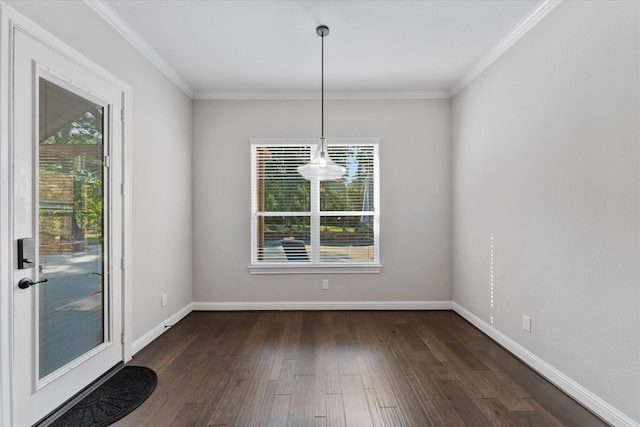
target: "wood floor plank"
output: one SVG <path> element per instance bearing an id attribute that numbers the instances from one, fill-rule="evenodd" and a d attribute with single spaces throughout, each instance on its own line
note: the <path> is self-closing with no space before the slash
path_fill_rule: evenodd
<path id="1" fill-rule="evenodd" d="M 340 375 L 359 375 L 359 369 L 357 359 L 357 347 L 358 341 L 353 329 L 350 327 L 350 323 L 353 322 L 354 312 L 347 311 L 338 316 L 334 316 L 333 321 L 334 336 L 338 361 Z"/>
<path id="2" fill-rule="evenodd" d="M 457 381 L 461 379 L 461 377 L 459 374 L 460 369 L 457 365 L 450 363 L 443 363 L 439 364 L 431 365 L 420 364 L 421 368 L 427 372 L 427 375 L 435 381 L 439 380 L 442 381 Z"/>
<path id="3" fill-rule="evenodd" d="M 281 427 L 287 425 L 290 412 L 291 404 L 291 395 L 275 395 L 271 412 L 268 425 L 270 427 Z"/>
<path id="4" fill-rule="evenodd" d="M 381 325 L 380 331 L 382 336 L 385 340 L 393 356 L 387 359 L 390 360 L 394 360 L 402 369 L 405 375 L 409 375 L 413 374 L 412 368 L 411 364 L 415 362 L 412 358 L 412 351 L 399 332 L 398 324 L 386 322 Z M 398 321 L 405 320 L 396 316 L 391 318 L 388 314 L 381 317 L 384 319 L 395 319 Z"/>
<path id="5" fill-rule="evenodd" d="M 347 344 L 351 339 L 344 337 L 342 339 L 338 338 L 336 344 L 338 347 L 337 355 L 338 357 L 338 367 L 340 375 L 359 375 L 359 367 L 356 355 L 356 353 L 351 346 Z"/>
<path id="6" fill-rule="evenodd" d="M 134 427 L 147 425 L 144 421 L 162 406 L 162 404 L 167 396 L 161 397 L 151 395 L 140 407 L 139 407 L 129 415 L 113 424 L 113 426 L 120 427 Z"/>
<path id="7" fill-rule="evenodd" d="M 365 388 L 364 390 L 366 399 L 368 404 L 370 414 L 372 421 L 373 427 L 384 427 L 384 424 L 380 410 L 380 407 L 377 401 L 374 390 L 370 388 Z"/>
<path id="8" fill-rule="evenodd" d="M 409 426 L 406 422 L 400 411 L 398 407 L 386 407 L 381 409 L 381 415 L 383 422 L 386 427 L 407 427 Z"/>
<path id="9" fill-rule="evenodd" d="M 277 381 L 273 381 L 269 380 L 261 402 L 257 421 L 254 425 L 261 426 L 267 426 L 271 417 L 275 401 L 277 396 L 275 392 L 277 387 Z"/>
<path id="10" fill-rule="evenodd" d="M 363 383 L 364 388 L 371 388 L 375 390 L 378 403 L 380 407 L 397 407 L 398 405 L 395 394 L 387 377 L 385 366 L 387 359 L 375 357 L 365 357 L 363 369 L 367 372 L 363 378 L 367 378 Z"/>
<path id="11" fill-rule="evenodd" d="M 280 372 L 280 377 L 278 380 L 278 384 L 276 394 L 292 394 L 295 377 L 295 372 L 296 360 L 287 359 L 283 361 L 282 368 Z"/>
<path id="12" fill-rule="evenodd" d="M 196 427 L 201 417 L 207 406 L 206 404 L 195 403 L 185 403 L 175 414 L 175 416 L 170 420 L 169 425 L 174 426 L 179 425 L 183 427 Z"/>
<path id="13" fill-rule="evenodd" d="M 325 387 L 325 392 L 327 393 L 338 394 L 342 392 L 340 381 L 340 372 L 337 345 L 335 342 L 328 342 L 325 348 L 326 353 L 323 359 L 324 363 Z"/>
<path id="14" fill-rule="evenodd" d="M 431 426 L 432 424 L 427 415 L 423 412 L 419 398 L 414 393 L 410 383 L 399 364 L 392 360 L 385 360 L 381 362 L 385 369 L 386 377 L 389 382 L 399 409 L 408 425 L 414 426 Z"/>
<path id="15" fill-rule="evenodd" d="M 448 399 L 444 398 L 435 398 L 422 401 L 423 407 L 429 418 L 434 426 L 460 427 L 464 427 L 465 424 L 455 411 Z"/>
<path id="16" fill-rule="evenodd" d="M 484 384 L 487 388 L 491 390 L 492 397 L 496 398 L 510 411 L 533 411 L 533 409 L 528 403 L 526 395 L 518 395 L 517 391 L 509 387 L 491 370 L 485 371 L 471 371 L 467 374 L 476 382 Z"/>
<path id="17" fill-rule="evenodd" d="M 480 426 L 601 427 L 607 425 L 452 311 L 257 311 L 253 312 L 193 312 L 136 355 L 131 364 L 150 367 L 158 373 L 158 384 L 153 394 L 135 411 L 117 423 L 117 427 L 161 426 L 280 427 L 373 426 L 377 427 Z"/>
<path id="18" fill-rule="evenodd" d="M 358 355 L 364 357 L 376 357 L 380 358 L 391 357 L 392 355 L 386 342 L 379 332 L 376 321 L 377 319 L 369 312 L 367 312 L 361 316 L 360 322 L 357 326 L 355 334 L 358 340 L 359 347 L 359 351 Z"/>
<path id="19" fill-rule="evenodd" d="M 326 423 L 327 427 L 345 427 L 346 423 L 345 418 L 345 410 L 344 405 L 343 398 L 342 394 L 325 394 L 326 404 Z"/>
<path id="20" fill-rule="evenodd" d="M 303 316 L 304 312 L 298 311 L 294 311 L 289 315 L 290 317 L 286 323 L 289 327 L 287 331 L 286 340 L 283 338 L 284 352 L 283 359 L 296 359 L 297 353 L 299 347 L 302 330 Z"/>
<path id="21" fill-rule="evenodd" d="M 415 375 L 409 375 L 408 374 L 407 379 L 409 383 L 410 384 L 414 394 L 415 394 L 419 401 L 421 400 L 425 400 L 427 397 L 426 393 L 420 382 L 418 380 Z"/>
<path id="22" fill-rule="evenodd" d="M 340 379 L 343 392 L 342 396 L 344 400 L 344 408 L 346 423 L 347 427 L 364 427 L 373 426 L 373 421 L 369 410 L 369 406 L 367 402 L 361 380 L 359 375 L 341 375 Z"/>
<path id="23" fill-rule="evenodd" d="M 473 399 L 482 399 L 497 398 L 497 392 L 487 379 L 487 375 L 482 375 L 482 374 L 491 371 L 481 371 L 469 369 L 464 365 L 457 368 L 456 370 L 456 374 L 458 378 L 457 382 L 463 387 L 469 397 Z"/>
<path id="24" fill-rule="evenodd" d="M 319 343 L 316 359 L 316 365 L 314 379 L 314 397 L 315 401 L 314 406 L 314 417 L 327 417 L 327 404 L 326 393 L 328 378 L 326 360 L 329 356 L 327 350 L 327 342 Z"/>
<path id="25" fill-rule="evenodd" d="M 564 427 L 564 425 L 555 415 L 550 412 L 544 407 L 538 403 L 536 399 L 532 398 L 528 398 L 527 401 L 528 405 L 533 408 L 537 415 L 535 416 L 523 414 L 521 415 L 516 414 L 518 418 L 530 418 L 526 421 L 531 424 L 531 418 L 541 416 L 549 427 Z M 589 426 L 598 424 L 585 423 L 585 425 Z"/>
<path id="26" fill-rule="evenodd" d="M 458 337 L 453 334 L 446 328 L 441 319 L 422 319 L 422 323 L 428 330 L 430 335 L 438 341 L 442 343 L 456 343 L 461 342 L 461 337 Z"/>
<path id="27" fill-rule="evenodd" d="M 163 391 L 159 390 L 158 393 L 163 393 L 166 397 L 156 411 L 154 411 L 145 419 L 144 423 L 148 425 L 159 426 L 168 426 L 175 425 L 171 423 L 173 414 L 180 412 L 184 407 L 187 394 L 189 390 L 189 383 L 193 383 L 197 380 L 194 376 L 190 376 L 187 381 L 179 383 L 178 387 L 170 387 L 166 383 Z"/>
<path id="28" fill-rule="evenodd" d="M 433 371 L 429 369 L 429 365 L 423 363 L 419 363 L 414 365 L 413 369 L 415 378 L 420 386 L 421 393 L 419 397 L 424 400 L 424 399 L 445 398 L 445 396 L 440 388 L 436 387 L 436 381 L 440 379 L 432 373 Z"/>
<path id="29" fill-rule="evenodd" d="M 488 370 L 487 366 L 471 351 L 467 348 L 465 344 L 459 343 L 448 343 L 447 345 L 450 350 L 456 355 L 458 359 L 462 361 L 467 368 L 473 370 Z"/>
<path id="30" fill-rule="evenodd" d="M 230 386 L 236 374 L 228 371 L 220 374 L 219 381 L 215 382 L 216 381 L 211 382 L 211 387 L 207 393 L 203 395 L 203 400 L 207 400 L 207 406 L 202 412 L 200 419 L 198 421 L 197 425 L 208 425 L 208 423 L 219 404 L 222 397 Z"/>
<path id="31" fill-rule="evenodd" d="M 418 334 L 422 340 L 429 349 L 431 353 L 438 363 L 445 363 L 448 361 L 446 344 L 441 341 L 435 336 L 428 326 L 421 324 L 415 324 L 414 326 Z"/>
<path id="32" fill-rule="evenodd" d="M 305 426 L 309 426 L 315 424 L 315 400 L 314 387 L 315 375 L 295 375 L 291 404 L 291 410 L 288 419 L 287 425 L 292 427 Z"/>
<path id="33" fill-rule="evenodd" d="M 441 389 L 449 402 L 457 414 L 466 426 L 479 426 L 477 427 L 491 426 L 490 422 L 479 409 L 462 385 L 455 381 L 449 381 L 445 382 L 438 382 L 437 384 Z"/>
<path id="34" fill-rule="evenodd" d="M 306 312 L 304 315 L 298 349 L 296 357 L 295 375 L 314 375 L 315 371 L 316 343 L 317 330 L 321 321 L 320 315 L 314 312 Z"/>
<path id="35" fill-rule="evenodd" d="M 209 403 L 213 396 L 217 395 L 216 391 L 223 393 L 231 379 L 233 374 L 227 370 L 232 361 L 232 357 L 212 357 L 210 360 L 210 369 L 202 373 L 199 381 L 193 383 L 189 383 L 191 387 L 185 400 L 186 403 Z"/>
<path id="36" fill-rule="evenodd" d="M 273 367 L 277 353 L 265 345 L 260 356 L 257 360 L 254 368 L 247 382 L 245 396 L 242 400 L 242 406 L 235 411 L 234 416 L 230 424 L 235 425 L 255 425 L 259 417 L 263 401 L 268 389 L 270 373 Z M 265 335 L 264 343 L 275 340 L 279 340 L 282 331 L 277 328 L 270 327 Z"/>
<path id="37" fill-rule="evenodd" d="M 157 374 L 161 374 L 166 370 L 168 366 L 174 362 L 176 358 L 183 354 L 183 351 L 188 347 L 190 343 L 197 339 L 197 334 L 190 334 L 182 341 L 177 342 L 172 345 L 169 351 L 166 352 L 162 358 L 161 358 L 151 366 Z"/>
<path id="38" fill-rule="evenodd" d="M 520 361 L 516 359 L 503 349 L 497 346 L 493 353 L 493 361 L 498 365 L 502 371 L 527 390 L 529 395 L 543 408 L 553 415 L 562 425 L 571 426 L 578 426 L 585 427 L 590 426 L 603 425 L 602 421 L 586 410 L 582 406 L 572 399 L 567 397 L 563 392 L 539 375 L 535 374 L 532 375 L 532 371 Z"/>
<path id="39" fill-rule="evenodd" d="M 283 362 L 285 358 L 285 354 L 287 350 L 287 345 L 290 339 L 292 325 L 289 323 L 284 324 L 281 340 L 273 367 L 270 376 L 270 381 L 278 381 L 282 367 Z"/>
<path id="40" fill-rule="evenodd" d="M 501 427 L 508 427 L 518 425 L 520 425 L 515 417 L 515 413 L 508 410 L 498 398 L 490 398 L 488 399 L 480 399 L 476 401 L 478 407 L 491 423 L 491 425 Z"/>
<path id="41" fill-rule="evenodd" d="M 522 411 L 510 413 L 514 423 L 510 425 L 516 425 L 520 427 L 549 427 L 555 425 L 549 423 L 548 418 L 544 416 L 539 412 L 533 411 Z M 554 424 L 558 426 L 562 424 Z M 577 423 L 574 427 L 578 427 Z M 570 426 L 569 424 L 564 426 Z"/>
<path id="42" fill-rule="evenodd" d="M 245 358 L 240 361 L 241 365 L 235 373 L 230 383 L 221 398 L 209 421 L 209 425 L 218 426 L 225 426 L 229 424 L 235 413 L 239 408 L 238 402 L 242 402 L 248 390 L 249 383 L 249 379 L 256 364 L 256 359 L 252 358 Z"/>
<path id="43" fill-rule="evenodd" d="M 405 324 L 397 325 L 397 328 L 404 340 L 413 352 L 411 359 L 414 361 L 428 363 L 432 364 L 440 362 L 439 358 L 433 353 L 431 349 L 420 336 L 414 324 Z"/>

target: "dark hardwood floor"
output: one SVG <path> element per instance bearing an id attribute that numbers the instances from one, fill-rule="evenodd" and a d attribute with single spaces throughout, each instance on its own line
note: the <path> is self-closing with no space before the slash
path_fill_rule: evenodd
<path id="1" fill-rule="evenodd" d="M 129 364 L 151 367 L 158 373 L 158 387 L 148 400 L 116 426 L 341 426 L 577 426 L 582 427 L 607 425 L 541 377 L 452 311 L 257 311 L 253 312 L 193 312 L 137 355 Z"/>

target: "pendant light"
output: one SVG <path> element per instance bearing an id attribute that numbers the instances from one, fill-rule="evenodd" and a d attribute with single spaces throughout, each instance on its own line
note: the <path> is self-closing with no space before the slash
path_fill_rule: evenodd
<path id="1" fill-rule="evenodd" d="M 316 33 L 320 36 L 322 41 L 321 60 L 321 134 L 315 156 L 310 162 L 297 168 L 297 171 L 307 180 L 327 181 L 338 180 L 345 174 L 346 168 L 333 162 L 329 156 L 327 149 L 326 139 L 324 136 L 324 39 L 329 33 L 329 27 L 321 25 L 316 28 Z"/>

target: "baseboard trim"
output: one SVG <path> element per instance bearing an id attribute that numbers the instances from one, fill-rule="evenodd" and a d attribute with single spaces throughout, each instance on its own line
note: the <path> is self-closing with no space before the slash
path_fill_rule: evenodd
<path id="1" fill-rule="evenodd" d="M 132 350 L 131 354 L 134 355 L 144 348 L 170 328 L 172 326 L 193 311 L 193 303 L 190 303 L 182 309 L 165 320 L 138 339 L 132 343 Z"/>
<path id="2" fill-rule="evenodd" d="M 295 302 L 193 302 L 193 310 L 198 311 L 228 311 L 273 310 L 451 310 L 453 301 L 299 301 Z"/>
<path id="3" fill-rule="evenodd" d="M 557 369 L 534 354 L 466 309 L 457 303 L 453 302 L 452 309 L 483 332 L 508 350 L 526 364 L 559 388 L 609 423 L 617 427 L 640 427 L 640 424 L 636 422 Z"/>

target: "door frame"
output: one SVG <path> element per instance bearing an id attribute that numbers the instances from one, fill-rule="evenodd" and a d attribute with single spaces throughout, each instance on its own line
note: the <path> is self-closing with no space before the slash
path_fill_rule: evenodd
<path id="1" fill-rule="evenodd" d="M 132 358 L 132 236 L 131 230 L 132 218 L 132 205 L 131 201 L 132 187 L 132 128 L 131 87 L 118 78 L 54 36 L 0 0 L 0 427 L 12 425 L 13 415 L 12 393 L 14 377 L 12 369 L 13 363 L 13 293 L 17 287 L 12 263 L 15 255 L 16 247 L 13 234 L 12 202 L 13 198 L 11 178 L 13 176 L 12 163 L 13 150 L 12 113 L 13 34 L 16 30 L 20 30 L 117 87 L 121 92 L 124 109 L 122 113 L 122 189 L 122 260 L 113 260 L 114 264 L 121 263 L 122 285 L 122 328 L 123 352 L 122 359 L 125 363 Z"/>

